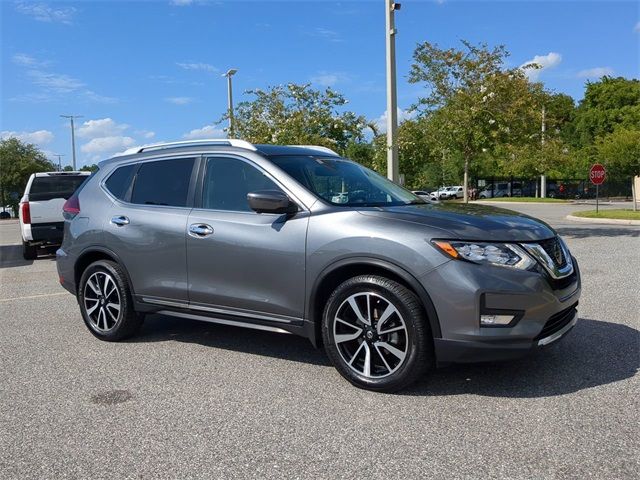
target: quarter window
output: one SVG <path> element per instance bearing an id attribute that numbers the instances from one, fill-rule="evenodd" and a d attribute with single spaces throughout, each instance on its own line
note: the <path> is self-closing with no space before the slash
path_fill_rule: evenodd
<path id="1" fill-rule="evenodd" d="M 247 198 L 248 193 L 260 190 L 281 190 L 278 186 L 261 171 L 244 161 L 235 158 L 215 157 L 207 159 L 206 170 L 203 188 L 203 198 L 202 207 L 206 209 L 237 211 L 252 211 L 249 206 Z"/>
<path id="2" fill-rule="evenodd" d="M 194 158 L 164 160 L 142 163 L 136 175 L 132 195 L 131 202 L 137 204 L 171 206 L 182 207 L 186 206 L 189 188 L 194 162 Z"/>
<path id="3" fill-rule="evenodd" d="M 131 183 L 132 178 L 136 165 L 130 164 L 116 169 L 109 177 L 105 183 L 105 186 L 110 193 L 120 200 L 124 200 Z"/>

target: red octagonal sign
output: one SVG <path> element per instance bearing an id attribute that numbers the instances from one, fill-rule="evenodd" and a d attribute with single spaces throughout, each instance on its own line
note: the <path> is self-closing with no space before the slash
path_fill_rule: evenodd
<path id="1" fill-rule="evenodd" d="M 590 181 L 595 185 L 600 185 L 605 182 L 606 175 L 606 171 L 603 165 L 599 164 L 594 164 L 591 168 L 589 174 Z"/>

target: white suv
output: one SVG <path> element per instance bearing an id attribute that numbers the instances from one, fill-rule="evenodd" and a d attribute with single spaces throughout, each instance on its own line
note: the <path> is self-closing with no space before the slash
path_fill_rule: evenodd
<path id="1" fill-rule="evenodd" d="M 64 221 L 62 208 L 65 202 L 85 180 L 91 172 L 77 171 L 72 172 L 45 172 L 32 174 L 27 183 L 24 194 L 20 202 L 19 215 L 23 247 L 23 255 L 26 260 L 34 260 L 37 256 L 37 249 L 41 246 L 62 244 Z"/>

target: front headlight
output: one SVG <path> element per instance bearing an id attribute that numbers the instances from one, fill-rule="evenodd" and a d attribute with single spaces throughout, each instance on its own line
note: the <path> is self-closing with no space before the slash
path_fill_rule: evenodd
<path id="1" fill-rule="evenodd" d="M 522 248 L 515 244 L 503 243 L 473 242 L 434 240 L 431 242 L 441 251 L 452 258 L 466 260 L 475 263 L 509 267 L 526 270 L 533 266 L 535 262 Z"/>

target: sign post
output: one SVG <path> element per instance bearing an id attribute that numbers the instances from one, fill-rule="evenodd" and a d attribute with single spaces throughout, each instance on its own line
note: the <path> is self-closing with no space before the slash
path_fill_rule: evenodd
<path id="1" fill-rule="evenodd" d="M 606 175 L 606 171 L 603 165 L 599 164 L 595 164 L 591 166 L 589 174 L 589 178 L 592 184 L 596 185 L 596 214 L 599 210 L 599 185 L 605 182 Z"/>

